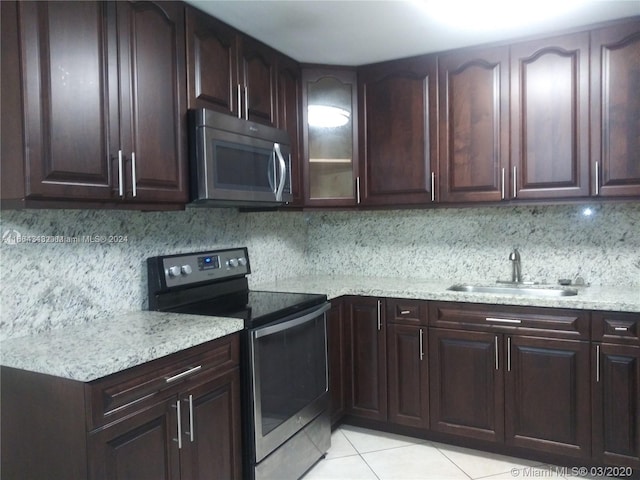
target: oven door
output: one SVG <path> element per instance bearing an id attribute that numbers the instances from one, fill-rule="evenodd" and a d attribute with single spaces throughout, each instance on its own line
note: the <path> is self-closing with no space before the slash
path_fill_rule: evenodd
<path id="1" fill-rule="evenodd" d="M 195 171 L 197 171 L 197 201 L 207 202 L 218 201 L 235 202 L 239 204 L 255 202 L 278 204 L 291 201 L 291 162 L 290 147 L 284 144 L 208 127 L 199 127 L 197 134 L 197 154 Z"/>
<path id="2" fill-rule="evenodd" d="M 255 329 L 250 332 L 250 351 L 252 371 L 253 408 L 256 463 L 258 463 L 326 409 L 328 404 L 328 373 L 326 319 L 325 312 L 331 307 L 328 302 L 319 307 L 315 307 L 283 322 Z"/>

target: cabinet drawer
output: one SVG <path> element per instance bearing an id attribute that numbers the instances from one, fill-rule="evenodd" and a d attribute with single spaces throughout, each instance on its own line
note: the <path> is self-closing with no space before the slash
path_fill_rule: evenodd
<path id="1" fill-rule="evenodd" d="M 602 312 L 592 312 L 592 339 L 595 341 L 601 341 L 611 343 L 640 345 L 640 313 Z"/>
<path id="2" fill-rule="evenodd" d="M 428 304 L 426 301 L 405 299 L 386 299 L 386 318 L 387 322 L 396 323 L 400 323 L 410 325 L 427 325 Z"/>
<path id="3" fill-rule="evenodd" d="M 429 309 L 429 321 L 431 326 L 467 330 L 513 333 L 558 338 L 581 339 L 590 339 L 589 312 L 580 310 L 557 309 L 533 307 L 500 306 L 494 305 L 440 302 L 431 302 Z"/>
<path id="4" fill-rule="evenodd" d="M 87 412 L 88 430 L 107 424 L 173 395 L 188 382 L 195 384 L 225 373 L 239 364 L 239 334 L 234 334 L 144 364 L 106 377 L 91 383 L 88 387 L 91 407 Z"/>

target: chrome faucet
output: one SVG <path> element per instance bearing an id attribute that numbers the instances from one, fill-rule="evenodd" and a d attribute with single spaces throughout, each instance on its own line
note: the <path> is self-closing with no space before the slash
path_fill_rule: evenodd
<path id="1" fill-rule="evenodd" d="M 517 248 L 513 248 L 515 249 L 509 254 L 509 259 L 512 263 L 512 283 L 522 283 L 521 263 L 521 259 L 520 254 Z"/>

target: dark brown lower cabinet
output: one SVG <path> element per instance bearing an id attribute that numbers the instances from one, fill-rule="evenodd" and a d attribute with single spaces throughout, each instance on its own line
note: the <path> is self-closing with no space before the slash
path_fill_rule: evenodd
<path id="1" fill-rule="evenodd" d="M 431 373 L 431 428 L 435 431 L 560 455 L 587 459 L 590 455 L 589 342 L 521 336 L 496 333 L 441 329 L 431 329 L 429 346 Z"/>
<path id="2" fill-rule="evenodd" d="M 640 346 L 599 343 L 592 346 L 594 371 L 592 376 L 593 414 L 593 455 L 596 460 L 604 464 L 624 466 L 640 469 Z"/>
<path id="3" fill-rule="evenodd" d="M 428 367 L 428 359 L 426 354 L 427 342 L 427 328 L 411 325 L 390 324 L 387 327 L 387 367 L 388 389 L 388 422 L 395 424 L 421 428 L 429 428 Z"/>
<path id="4" fill-rule="evenodd" d="M 503 391 L 503 376 L 499 360 L 500 348 L 499 335 L 491 333 L 431 328 L 429 333 L 430 394 L 431 414 L 431 430 L 492 442 L 502 442 L 504 437 L 503 412 L 504 408 Z"/>
<path id="5" fill-rule="evenodd" d="M 347 403 L 347 413 L 364 418 L 383 421 L 387 419 L 387 386 L 386 363 L 386 332 L 384 318 L 383 300 L 372 297 L 351 297 L 347 304 L 347 336 L 350 347 L 347 364 L 347 388 L 349 397 Z"/>
<path id="6" fill-rule="evenodd" d="M 91 479 L 123 480 L 132 479 L 163 479 L 195 480 L 203 478 L 224 480 L 241 478 L 240 387 L 239 368 L 235 368 L 223 375 L 196 385 L 185 385 L 185 390 L 169 400 L 145 410 L 90 435 L 89 460 Z"/>
<path id="7" fill-rule="evenodd" d="M 506 364 L 501 366 L 505 374 L 505 444 L 555 454 L 581 458 L 590 457 L 591 442 L 590 379 L 589 342 L 582 341 L 505 335 Z"/>
<path id="8" fill-rule="evenodd" d="M 179 449 L 173 445 L 176 435 L 177 417 L 175 399 L 159 403 L 127 419 L 89 436 L 89 478 L 110 480 L 143 479 L 171 480 L 180 478 Z"/>
<path id="9" fill-rule="evenodd" d="M 344 304 L 342 300 L 339 299 L 331 301 L 331 308 L 327 313 L 328 349 L 329 371 L 330 409 L 330 416 L 332 425 L 338 424 L 346 410 L 347 395 L 345 385 L 346 364 L 348 352 L 348 346 L 345 338 L 346 332 L 345 327 Z"/>
<path id="10" fill-rule="evenodd" d="M 241 409 L 238 335 L 231 335 L 108 376 L 88 383 L 10 368 L 2 367 L 2 430 L 2 478 L 9 480 L 134 480 L 152 480 L 241 479 Z"/>

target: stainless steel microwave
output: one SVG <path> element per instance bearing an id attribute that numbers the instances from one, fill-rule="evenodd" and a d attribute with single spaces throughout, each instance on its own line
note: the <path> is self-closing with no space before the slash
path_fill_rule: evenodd
<path id="1" fill-rule="evenodd" d="M 292 200 L 290 138 L 287 132 L 275 128 L 244 120 L 206 109 L 197 109 L 189 111 L 190 133 L 190 160 L 191 194 L 192 206 L 245 206 L 249 207 L 276 206 Z"/>

